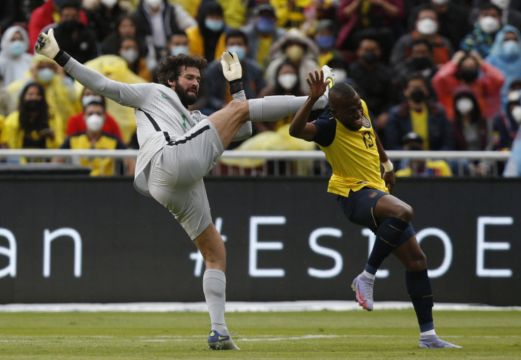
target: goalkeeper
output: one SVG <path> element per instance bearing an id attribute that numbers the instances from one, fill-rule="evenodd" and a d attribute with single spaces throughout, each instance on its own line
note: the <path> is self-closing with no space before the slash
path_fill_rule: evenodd
<path id="1" fill-rule="evenodd" d="M 274 121 L 293 114 L 305 103 L 307 97 L 276 96 L 259 99 L 246 100 L 241 81 L 242 69 L 236 54 L 224 53 L 221 60 L 224 76 L 230 83 L 230 89 L 234 100 L 220 110 L 208 117 L 197 111 L 189 111 L 188 107 L 197 100 L 201 79 L 201 73 L 206 64 L 205 59 L 183 55 L 167 58 L 160 66 L 158 72 L 159 83 L 127 84 L 114 81 L 84 66 L 58 47 L 51 28 L 48 34 L 41 33 L 35 46 L 35 51 L 55 60 L 69 74 L 86 87 L 125 106 L 134 107 L 136 111 L 138 141 L 140 146 L 135 173 L 134 186 L 139 192 L 152 197 L 170 211 L 188 234 L 204 258 L 206 270 L 203 276 L 203 289 L 211 320 L 211 329 L 208 339 L 210 349 L 221 350 L 238 349 L 231 338 L 225 322 L 226 254 L 225 247 L 220 235 L 213 224 L 203 178 L 210 171 L 225 149 L 232 141 L 241 140 L 251 135 L 251 121 Z M 316 110 L 327 106 L 327 97 L 323 96 L 315 105 Z"/>

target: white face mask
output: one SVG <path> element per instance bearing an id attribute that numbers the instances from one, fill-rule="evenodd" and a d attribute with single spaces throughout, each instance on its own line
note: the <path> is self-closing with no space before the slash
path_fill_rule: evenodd
<path id="1" fill-rule="evenodd" d="M 491 3 L 495 5 L 501 9 L 505 9 L 508 8 L 510 1 L 511 0 L 491 0 Z"/>
<path id="2" fill-rule="evenodd" d="M 521 95 L 520 90 L 513 90 L 508 93 L 508 102 L 513 102 L 518 101 L 521 97 Z"/>
<path id="3" fill-rule="evenodd" d="M 171 47 L 170 48 L 170 52 L 172 56 L 176 56 L 182 54 L 188 55 L 189 51 L 189 50 L 188 46 L 182 45 L 177 45 L 179 46 Z"/>
<path id="4" fill-rule="evenodd" d="M 490 16 L 486 16 L 479 19 L 479 25 L 482 30 L 486 33 L 491 33 L 495 32 L 499 29 L 500 25 L 500 22 L 494 17 Z"/>
<path id="5" fill-rule="evenodd" d="M 517 105 L 513 107 L 512 112 L 512 116 L 517 123 L 520 124 L 521 124 L 521 106 L 519 105 Z"/>
<path id="6" fill-rule="evenodd" d="M 107 7 L 109 8 L 113 8 L 118 1 L 119 0 L 101 0 L 101 3 Z"/>
<path id="7" fill-rule="evenodd" d="M 134 61 L 138 58 L 139 54 L 137 50 L 133 48 L 128 48 L 130 49 L 122 50 L 120 52 L 120 56 L 124 58 L 128 63 L 134 63 Z"/>
<path id="8" fill-rule="evenodd" d="M 438 28 L 438 23 L 434 20 L 429 18 L 425 18 L 418 21 L 417 26 L 417 31 L 424 35 L 431 35 L 437 32 Z"/>
<path id="9" fill-rule="evenodd" d="M 150 8 L 155 9 L 159 8 L 159 7 L 163 1 L 164 0 L 144 0 L 144 3 Z"/>
<path id="10" fill-rule="evenodd" d="M 46 84 L 50 83 L 53 79 L 55 75 L 54 71 L 49 68 L 44 68 L 37 71 L 37 80 L 41 83 Z"/>
<path id="11" fill-rule="evenodd" d="M 293 88 L 297 82 L 297 75 L 295 74 L 291 74 L 287 73 L 289 74 L 283 74 L 279 75 L 278 80 L 279 84 L 286 90 L 289 90 Z"/>
<path id="12" fill-rule="evenodd" d="M 91 131 L 96 132 L 102 129 L 104 122 L 104 118 L 101 116 L 96 114 L 92 114 L 86 118 L 86 122 L 87 130 Z"/>
<path id="13" fill-rule="evenodd" d="M 456 103 L 456 109 L 461 113 L 464 115 L 466 115 L 470 113 L 473 110 L 474 106 L 474 105 L 471 99 L 467 98 L 460 98 Z"/>

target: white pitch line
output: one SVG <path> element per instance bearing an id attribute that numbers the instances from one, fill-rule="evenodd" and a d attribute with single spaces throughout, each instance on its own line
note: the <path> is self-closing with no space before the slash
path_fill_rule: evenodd
<path id="1" fill-rule="evenodd" d="M 0 305 L 0 312 L 207 312 L 207 306 L 204 302 L 186 303 L 169 302 L 171 303 L 108 303 L 104 304 L 94 303 L 36 304 L 10 304 Z M 287 302 L 228 302 L 226 306 L 227 312 L 274 312 L 319 311 L 361 311 L 358 305 L 353 301 L 289 301 Z M 434 308 L 435 312 L 439 310 L 460 311 L 521 311 L 521 306 L 513 306 L 505 307 L 470 304 L 451 304 L 437 303 Z M 397 310 L 412 309 L 412 305 L 407 302 L 377 302 L 374 310 Z"/>

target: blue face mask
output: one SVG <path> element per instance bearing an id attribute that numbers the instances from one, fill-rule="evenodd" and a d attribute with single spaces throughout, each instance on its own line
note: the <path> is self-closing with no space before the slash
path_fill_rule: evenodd
<path id="1" fill-rule="evenodd" d="M 257 29 L 260 33 L 265 34 L 273 33 L 275 29 L 275 20 L 271 18 L 267 17 L 259 17 L 256 24 Z"/>
<path id="2" fill-rule="evenodd" d="M 217 32 L 223 29 L 224 23 L 222 20 L 219 20 L 207 18 L 206 20 L 205 18 L 205 26 L 210 30 L 214 32 Z"/>
<path id="3" fill-rule="evenodd" d="M 507 40 L 509 41 L 505 41 L 502 45 L 502 51 L 504 55 L 507 59 L 510 59 L 518 57 L 520 55 L 521 51 L 520 47 L 517 41 L 513 40 Z"/>
<path id="4" fill-rule="evenodd" d="M 17 57 L 21 55 L 26 52 L 27 48 L 25 42 L 18 40 L 17 40 L 10 43 L 8 49 L 10 55 L 14 57 Z"/>
<path id="5" fill-rule="evenodd" d="M 172 56 L 176 56 L 182 54 L 183 54 L 187 55 L 189 52 L 188 46 L 182 45 L 178 45 L 180 46 L 171 47 L 170 49 L 170 53 Z"/>
<path id="6" fill-rule="evenodd" d="M 331 35 L 320 35 L 315 38 L 317 44 L 319 48 L 325 50 L 332 49 L 334 45 L 335 41 L 335 37 Z"/>
<path id="7" fill-rule="evenodd" d="M 37 79 L 40 83 L 44 83 L 45 84 L 50 83 L 53 79 L 55 75 L 54 71 L 48 68 L 44 68 L 37 71 Z"/>
<path id="8" fill-rule="evenodd" d="M 228 51 L 231 53 L 236 53 L 239 59 L 240 60 L 242 61 L 246 56 L 246 49 L 242 46 L 235 45 L 227 47 L 227 51 Z"/>

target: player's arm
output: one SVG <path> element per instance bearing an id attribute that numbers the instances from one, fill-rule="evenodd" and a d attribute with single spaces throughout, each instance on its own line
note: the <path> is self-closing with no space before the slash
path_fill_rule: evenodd
<path id="1" fill-rule="evenodd" d="M 380 141 L 375 131 L 375 135 L 377 147 L 380 158 L 380 162 L 383 168 L 383 178 L 386 184 L 390 192 L 396 181 L 395 177 L 394 168 L 393 164 L 388 157 L 383 146 Z"/>
<path id="2" fill-rule="evenodd" d="M 35 45 L 36 52 L 54 60 L 69 74 L 83 85 L 96 93 L 109 98 L 123 105 L 135 107 L 140 107 L 147 94 L 142 88 L 147 86 L 147 84 L 127 84 L 111 80 L 99 73 L 88 68 L 77 61 L 68 54 L 59 48 L 59 46 L 54 36 L 53 29 L 50 29 L 48 34 L 41 32 Z"/>
<path id="3" fill-rule="evenodd" d="M 324 81 L 324 75 L 322 71 L 310 72 L 306 80 L 310 88 L 310 94 L 303 105 L 294 116 L 290 126 L 289 132 L 291 136 L 309 141 L 311 141 L 315 138 L 317 131 L 316 125 L 308 122 L 313 107 L 317 101 L 324 93 L 327 87 L 327 82 Z"/>

